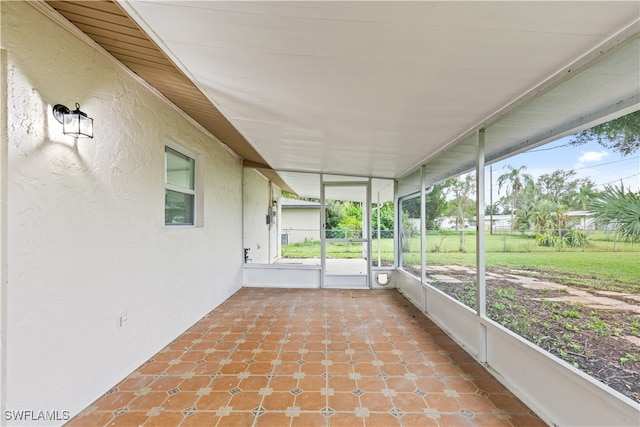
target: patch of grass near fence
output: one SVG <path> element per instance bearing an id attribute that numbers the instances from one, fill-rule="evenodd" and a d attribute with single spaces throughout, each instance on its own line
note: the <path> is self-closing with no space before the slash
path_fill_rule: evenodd
<path id="1" fill-rule="evenodd" d="M 535 239 L 536 233 L 530 232 L 509 232 L 497 231 L 492 234 L 486 232 L 485 237 L 486 252 L 537 252 L 570 251 L 581 251 L 600 252 L 619 251 L 623 252 L 630 251 L 640 252 L 640 245 L 628 242 L 616 240 L 613 234 L 608 234 L 603 231 L 590 231 L 586 233 L 591 244 L 587 248 L 547 247 L 537 246 Z M 427 233 L 427 252 L 455 252 L 460 250 L 460 232 L 452 231 L 431 231 Z M 468 252 L 475 252 L 475 241 L 476 235 L 475 231 L 464 230 L 464 250 Z M 415 237 L 410 244 L 412 251 L 419 251 L 420 239 Z"/>
<path id="2" fill-rule="evenodd" d="M 508 253 L 486 253 L 486 267 L 491 268 L 497 268 L 504 267 L 524 271 L 528 274 L 544 276 L 546 280 L 553 280 L 562 284 L 597 290 L 605 290 L 640 294 L 640 252 L 546 252 L 524 253 L 506 252 Z M 427 264 L 451 264 L 475 266 L 475 253 L 427 253 Z"/>
<path id="3" fill-rule="evenodd" d="M 627 242 L 615 242 L 616 249 L 613 253 L 613 240 L 603 232 L 597 232 L 590 235 L 593 245 L 585 249 L 571 250 L 564 248 L 560 251 L 556 248 L 543 248 L 535 246 L 534 236 L 526 234 L 486 234 L 486 264 L 489 269 L 502 267 L 523 270 L 532 275 L 544 273 L 545 277 L 563 284 L 577 286 L 594 290 L 609 290 L 640 294 L 640 245 L 633 245 Z M 475 246 L 475 233 L 467 231 L 465 238 L 465 252 L 459 252 L 459 232 L 448 232 L 447 236 L 438 232 L 430 232 L 427 236 L 427 264 L 453 264 L 474 266 L 476 261 Z M 284 258 L 320 258 L 320 241 L 310 241 L 282 246 Z M 327 256 L 334 258 L 358 258 L 362 256 L 362 245 L 340 243 L 328 245 Z M 403 263 L 420 265 L 420 238 L 414 238 L 411 243 L 411 252 L 403 254 Z M 393 263 L 393 239 L 380 239 L 382 259 Z M 372 253 L 374 260 L 378 257 L 378 240 L 373 240 Z M 439 253 L 433 250 L 436 243 L 440 245 Z"/>

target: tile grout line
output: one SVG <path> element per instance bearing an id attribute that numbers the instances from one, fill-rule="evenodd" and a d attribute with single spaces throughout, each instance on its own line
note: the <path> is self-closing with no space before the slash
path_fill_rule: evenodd
<path id="1" fill-rule="evenodd" d="M 475 414 L 500 418 L 502 425 L 517 426 L 535 416 L 530 409 L 526 412 L 509 401 L 516 399 L 504 389 L 494 389 L 491 383 L 498 384 L 469 364 L 475 362 L 454 348 L 445 335 L 427 322 L 414 322 L 416 310 L 406 310 L 406 302 L 399 297 L 365 294 L 346 289 L 340 293 L 322 293 L 320 298 L 306 300 L 298 295 L 310 295 L 302 292 L 252 293 L 244 292 L 218 316 L 209 314 L 164 347 L 171 352 L 161 357 L 163 350 L 146 362 L 151 364 L 117 385 L 107 394 L 105 402 L 121 402 L 120 406 L 110 403 L 98 405 L 95 420 L 103 425 L 140 419 L 145 425 L 176 420 L 174 425 L 194 424 L 197 411 L 200 422 L 211 415 L 217 426 L 244 419 L 247 426 L 261 426 L 276 419 L 283 420 L 275 424 L 291 427 L 308 419 L 296 417 L 300 411 L 286 412 L 281 404 L 268 411 L 263 406 L 269 400 L 266 395 L 256 396 L 254 390 L 265 383 L 265 388 L 274 387 L 295 407 L 301 402 L 297 392 L 286 395 L 286 388 L 324 384 L 325 393 L 304 411 L 307 418 L 313 413 L 320 425 L 328 426 L 353 418 L 353 425 L 365 427 L 385 419 L 398 427 L 416 425 L 416 413 L 426 415 L 435 426 L 456 420 L 477 424 L 483 418 L 474 418 Z M 300 360 L 313 361 L 314 366 L 307 366 L 315 378 L 307 384 L 299 376 L 291 382 L 294 372 L 304 373 L 302 365 L 284 367 L 261 359 L 272 358 L 280 363 L 289 362 L 297 356 L 291 352 L 297 345 L 311 352 L 301 353 Z M 198 402 L 204 402 L 204 396 L 194 393 L 198 387 L 215 389 L 222 403 L 228 396 L 227 405 L 237 404 L 239 408 L 223 418 L 216 414 L 217 397 L 201 404 L 210 408 L 198 412 Z M 146 394 L 136 392 L 149 387 L 157 381 L 162 381 L 153 391 L 167 408 L 161 416 L 157 411 L 142 418 L 151 408 L 132 403 Z M 363 402 L 363 394 L 353 393 L 348 402 L 331 396 L 330 387 L 348 396 L 354 385 L 373 394 Z M 247 360 L 256 358 L 251 352 L 256 347 L 268 353 L 257 358 L 263 364 L 252 369 Z M 276 340 L 260 342 L 260 332 L 274 330 Z M 481 409 L 467 410 L 480 403 L 470 386 L 491 404 L 482 403 Z M 438 413 L 442 418 L 429 417 L 424 408 L 441 409 Z M 375 408 L 369 417 L 352 406 Z M 410 394 L 418 389 L 427 392 L 431 400 L 419 393 L 420 400 Z M 121 405 L 129 408 L 129 414 L 113 414 Z M 339 378 L 348 375 L 352 381 L 333 381 L 336 371 Z M 235 365 L 215 364 L 220 359 L 231 359 Z M 380 394 L 377 385 L 397 392 Z M 196 358 L 211 362 L 199 369 Z M 234 381 L 241 391 L 230 396 Z M 171 386 L 184 394 L 166 394 Z M 255 404 L 264 409 L 258 413 L 248 407 Z M 206 358 L 213 353 L 204 351 L 217 348 L 220 354 Z M 323 403 L 327 411 L 311 410 Z M 407 377 L 406 373 L 417 373 L 419 379 Z M 246 378 L 256 376 L 254 380 L 241 385 Z M 318 372 L 324 372 L 323 381 L 318 378 Z M 428 363 L 434 368 L 420 368 Z M 304 317 L 305 325 L 297 324 Z M 323 360 L 324 368 L 316 365 Z M 324 357 L 317 353 L 322 349 Z"/>
<path id="2" fill-rule="evenodd" d="M 327 309 L 328 305 L 329 298 L 325 295 L 323 298 L 323 308 L 322 312 L 323 318 L 323 336 L 325 344 L 324 345 L 324 375 L 323 375 L 325 386 L 325 403 L 324 408 L 327 413 L 325 416 L 325 426 L 330 426 L 330 418 L 332 414 L 328 412 L 332 409 L 329 406 L 329 386 L 328 373 L 329 375 L 328 353 L 325 351 L 328 350 L 328 345 L 326 344 L 328 337 L 329 326 L 328 322 L 328 318 L 329 314 Z"/>

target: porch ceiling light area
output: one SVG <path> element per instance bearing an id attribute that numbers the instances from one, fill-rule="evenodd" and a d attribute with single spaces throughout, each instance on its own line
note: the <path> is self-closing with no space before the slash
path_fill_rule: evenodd
<path id="1" fill-rule="evenodd" d="M 67 107 L 65 105 L 59 104 L 54 105 L 53 110 L 54 118 L 63 125 L 63 133 L 77 138 L 80 137 L 84 137 L 93 138 L 93 119 L 87 116 L 87 114 L 80 110 L 80 106 L 77 102 L 75 105 L 76 109 L 72 111 Z"/>

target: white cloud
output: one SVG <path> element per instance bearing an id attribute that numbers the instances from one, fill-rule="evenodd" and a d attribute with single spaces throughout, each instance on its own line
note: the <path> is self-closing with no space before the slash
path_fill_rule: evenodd
<path id="1" fill-rule="evenodd" d="M 589 151 L 582 153 L 578 159 L 578 162 L 575 168 L 579 168 L 585 166 L 586 163 L 600 162 L 606 157 L 610 154 L 605 150 L 600 151 Z"/>

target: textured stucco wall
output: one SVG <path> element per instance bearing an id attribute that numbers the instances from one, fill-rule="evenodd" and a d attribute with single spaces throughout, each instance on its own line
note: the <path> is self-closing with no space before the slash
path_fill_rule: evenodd
<path id="1" fill-rule="evenodd" d="M 246 168 L 244 174 L 243 207 L 244 211 L 244 247 L 249 249 L 250 263 L 271 263 L 280 255 L 279 234 L 279 212 L 275 223 L 267 226 L 266 217 L 274 200 L 279 201 L 281 192 L 279 188 L 254 169 Z"/>
<path id="2" fill-rule="evenodd" d="M 320 241 L 320 206 L 316 208 L 303 209 L 299 208 L 286 208 L 282 209 L 282 232 L 288 234 L 288 243 L 293 243 L 302 242 L 307 239 Z"/>
<path id="3" fill-rule="evenodd" d="M 7 155 L 6 186 L 6 251 L 3 258 L 7 265 L 3 304 L 6 374 L 3 379 L 3 410 L 60 410 L 75 414 L 237 290 L 242 285 L 242 168 L 239 160 L 166 101 L 111 59 L 64 29 L 36 9 L 23 2 L 2 2 L 2 48 L 6 50 Z M 198 154 L 204 201 L 203 227 L 193 228 L 167 228 L 164 224 L 164 142 L 166 137 Z M 52 117 L 51 106 L 60 102 L 72 108 L 76 101 L 94 120 L 94 139 L 74 140 L 61 134 L 61 125 Z M 120 328 L 119 316 L 125 312 L 129 321 Z"/>

